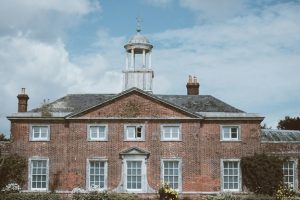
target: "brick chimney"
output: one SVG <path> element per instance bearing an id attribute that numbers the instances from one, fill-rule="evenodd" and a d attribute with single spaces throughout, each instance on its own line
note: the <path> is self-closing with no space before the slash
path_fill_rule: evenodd
<path id="1" fill-rule="evenodd" d="M 21 91 L 21 93 L 17 96 L 18 100 L 18 112 L 27 112 L 27 108 L 28 104 L 27 103 L 29 98 L 27 94 L 25 92 L 25 88 L 22 88 Z"/>
<path id="2" fill-rule="evenodd" d="M 190 74 L 189 77 L 187 85 L 186 84 L 187 90 L 187 95 L 199 95 L 199 88 L 200 84 L 198 82 L 196 77 L 194 76 L 193 78 Z"/>

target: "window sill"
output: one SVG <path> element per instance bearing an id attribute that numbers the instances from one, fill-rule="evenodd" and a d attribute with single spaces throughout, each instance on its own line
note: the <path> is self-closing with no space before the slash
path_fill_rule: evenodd
<path id="1" fill-rule="evenodd" d="M 240 140 L 220 140 L 220 142 L 242 142 L 242 140 L 238 139 Z"/>
<path id="2" fill-rule="evenodd" d="M 182 142 L 182 140 L 180 139 L 176 140 L 159 140 L 162 142 Z"/>
<path id="3" fill-rule="evenodd" d="M 145 140 L 137 140 L 132 139 L 128 140 L 124 140 L 124 142 L 145 142 Z"/>
<path id="4" fill-rule="evenodd" d="M 91 142 L 107 142 L 109 140 L 105 139 L 106 140 L 100 139 L 96 139 L 98 140 L 94 139 L 94 140 L 89 139 L 86 141 Z"/>
<path id="5" fill-rule="evenodd" d="M 39 140 L 32 140 L 32 139 L 28 141 L 33 142 L 50 142 L 50 140 L 49 139 L 45 139 L 41 140 L 43 139 Z"/>

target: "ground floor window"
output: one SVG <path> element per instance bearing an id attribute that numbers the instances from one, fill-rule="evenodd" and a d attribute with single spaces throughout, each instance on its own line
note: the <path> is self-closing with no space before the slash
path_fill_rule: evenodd
<path id="1" fill-rule="evenodd" d="M 107 165 L 106 161 L 94 159 L 90 159 L 88 162 L 88 189 L 93 189 L 95 190 L 100 189 L 105 189 L 106 187 L 106 179 L 107 169 Z"/>
<path id="2" fill-rule="evenodd" d="M 225 160 L 223 162 L 223 170 L 222 168 L 223 175 L 222 180 L 223 178 L 223 190 L 226 191 L 239 191 L 240 187 L 240 166 L 239 161 Z"/>
<path id="3" fill-rule="evenodd" d="M 127 189 L 136 190 L 142 189 L 142 161 L 127 161 Z"/>
<path id="4" fill-rule="evenodd" d="M 295 162 L 293 161 L 287 161 L 283 163 L 283 175 L 284 183 L 292 187 L 294 187 L 295 183 Z"/>
<path id="5" fill-rule="evenodd" d="M 173 189 L 180 190 L 181 186 L 181 172 L 180 161 L 178 160 L 171 160 L 167 159 L 169 160 L 163 160 L 162 163 L 162 176 L 163 182 L 165 182 L 169 184 Z"/>
<path id="6" fill-rule="evenodd" d="M 33 190 L 47 190 L 48 186 L 48 159 L 31 159 L 30 162 L 30 189 Z"/>

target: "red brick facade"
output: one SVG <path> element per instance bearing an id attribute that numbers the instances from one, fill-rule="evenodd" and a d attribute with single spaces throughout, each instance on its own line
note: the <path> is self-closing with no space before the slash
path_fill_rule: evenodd
<path id="1" fill-rule="evenodd" d="M 59 174 L 59 184 L 57 189 L 63 191 L 69 191 L 76 187 L 86 188 L 86 168 L 87 158 L 98 157 L 108 158 L 108 190 L 116 189 L 121 180 L 121 165 L 120 152 L 131 147 L 136 147 L 150 152 L 147 164 L 147 174 L 149 185 L 156 190 L 161 180 L 161 158 L 182 158 L 182 192 L 217 192 L 221 190 L 220 183 L 220 160 L 228 158 L 240 158 L 247 155 L 252 155 L 256 152 L 260 152 L 259 121 L 255 120 L 205 120 L 192 118 L 178 109 L 169 107 L 163 103 L 150 100 L 139 94 L 133 94 L 85 112 L 77 118 L 63 119 L 11 119 L 12 137 L 12 153 L 17 153 L 27 157 L 38 156 L 49 158 L 49 169 L 50 185 L 55 174 Z M 145 124 L 145 141 L 124 141 L 124 124 L 133 123 Z M 87 124 L 104 123 L 108 125 L 108 141 L 87 141 Z M 182 141 L 161 141 L 161 124 L 181 124 Z M 31 124 L 45 124 L 50 125 L 50 141 L 29 141 L 30 129 Z M 220 141 L 220 125 L 241 125 L 241 141 Z M 131 109 L 134 117 L 126 109 Z"/>

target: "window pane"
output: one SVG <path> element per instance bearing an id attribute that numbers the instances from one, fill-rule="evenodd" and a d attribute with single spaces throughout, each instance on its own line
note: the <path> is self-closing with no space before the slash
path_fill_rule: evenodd
<path id="1" fill-rule="evenodd" d="M 131 139 L 135 138 L 135 127 L 127 127 L 127 137 Z"/>
<path id="2" fill-rule="evenodd" d="M 239 188 L 239 176 L 238 178 L 239 173 L 238 168 L 239 168 L 238 161 L 224 161 L 223 164 L 223 184 L 224 190 L 238 190 Z"/>
<path id="3" fill-rule="evenodd" d="M 97 188 L 99 189 L 104 188 L 104 175 L 105 177 L 104 170 L 105 165 L 104 161 L 89 161 L 89 169 L 90 167 L 89 173 L 90 171 L 89 177 L 90 175 L 89 179 L 90 183 L 89 182 L 90 187 Z M 102 179 L 103 183 L 103 184 L 100 182 Z"/>
<path id="4" fill-rule="evenodd" d="M 170 186 L 174 189 L 178 189 L 179 173 L 179 161 L 164 161 L 164 171 L 163 169 L 164 175 L 164 182 L 168 182 Z"/>
<path id="5" fill-rule="evenodd" d="M 127 172 L 131 172 L 129 173 L 127 173 L 127 189 L 141 189 L 141 184 L 142 180 L 141 179 L 142 171 L 141 167 L 142 165 L 142 161 L 127 161 Z"/>

